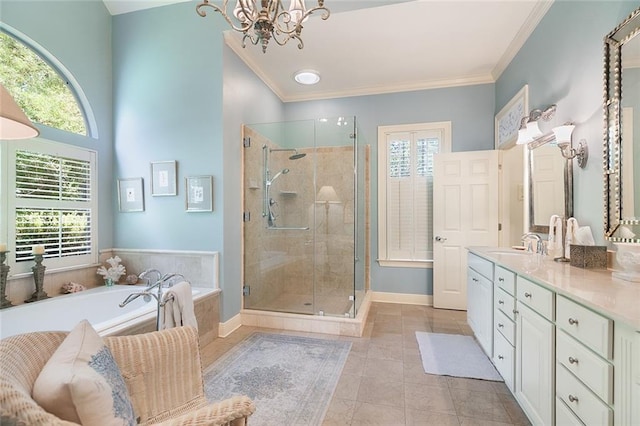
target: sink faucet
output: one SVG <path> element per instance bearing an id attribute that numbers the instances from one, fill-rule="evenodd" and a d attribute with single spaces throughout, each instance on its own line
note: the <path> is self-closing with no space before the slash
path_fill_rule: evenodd
<path id="1" fill-rule="evenodd" d="M 527 252 L 534 252 L 531 239 L 536 241 L 536 250 L 535 252 L 542 255 L 546 255 L 546 248 L 543 242 L 541 237 L 537 234 L 529 232 L 524 234 L 521 238 L 522 242 L 525 243 Z"/>

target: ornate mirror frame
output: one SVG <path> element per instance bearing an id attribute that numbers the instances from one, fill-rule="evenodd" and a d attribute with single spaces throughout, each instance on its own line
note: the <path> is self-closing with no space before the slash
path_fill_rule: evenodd
<path id="1" fill-rule="evenodd" d="M 604 101 L 603 105 L 604 113 L 604 144 L 603 148 L 604 186 L 604 221 L 605 239 L 614 242 L 627 242 L 640 243 L 640 217 L 623 217 L 622 200 L 622 180 L 621 159 L 622 137 L 621 117 L 622 101 L 622 47 L 636 36 L 640 37 L 640 8 L 633 12 L 604 39 Z M 625 232 L 632 227 L 636 232 Z"/>

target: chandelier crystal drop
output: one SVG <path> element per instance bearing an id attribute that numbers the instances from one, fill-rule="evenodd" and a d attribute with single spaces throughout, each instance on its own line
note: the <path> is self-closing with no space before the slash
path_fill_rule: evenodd
<path id="1" fill-rule="evenodd" d="M 330 12 L 324 5 L 324 0 L 317 0 L 317 6 L 307 9 L 305 0 L 290 0 L 289 9 L 285 9 L 281 0 L 236 0 L 235 8 L 231 9 L 228 0 L 223 0 L 221 8 L 209 0 L 204 0 L 196 6 L 197 13 L 202 17 L 206 16 L 206 8 L 208 7 L 221 14 L 233 29 L 244 34 L 242 44 L 244 48 L 248 39 L 254 45 L 260 44 L 265 54 L 269 41 L 273 39 L 278 45 L 285 45 L 289 40 L 294 39 L 298 41 L 298 48 L 302 49 L 304 44 L 301 38 L 301 34 L 303 27 L 302 23 L 306 21 L 310 15 L 316 12 L 322 12 L 321 17 L 324 21 L 329 18 Z"/>

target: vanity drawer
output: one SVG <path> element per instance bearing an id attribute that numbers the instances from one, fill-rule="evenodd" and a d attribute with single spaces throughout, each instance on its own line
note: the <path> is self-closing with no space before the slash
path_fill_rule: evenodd
<path id="1" fill-rule="evenodd" d="M 613 403 L 613 366 L 601 358 L 596 355 L 584 346 L 561 330 L 556 329 L 556 360 L 570 371 L 606 403 Z"/>
<path id="2" fill-rule="evenodd" d="M 584 425 L 566 405 L 560 398 L 556 398 L 556 426 L 582 426 Z"/>
<path id="3" fill-rule="evenodd" d="M 608 406 L 599 399 L 585 386 L 566 369 L 561 364 L 557 364 L 556 375 L 556 396 L 564 402 L 586 426 L 596 425 L 600 426 L 612 424 L 613 413 L 610 407 Z"/>
<path id="4" fill-rule="evenodd" d="M 554 294 L 553 292 L 534 283 L 518 275 L 517 280 L 517 299 L 521 302 L 534 310 L 548 320 L 553 321 L 554 309 Z"/>
<path id="5" fill-rule="evenodd" d="M 558 296 L 556 311 L 556 322 L 558 327 L 564 330 L 570 335 L 578 340 L 601 356 L 608 359 L 612 359 L 613 321 L 594 312 L 562 296 Z"/>
<path id="6" fill-rule="evenodd" d="M 494 329 L 503 335 L 506 339 L 511 345 L 515 345 L 515 323 L 506 315 L 502 311 L 496 310 L 494 316 Z"/>
<path id="7" fill-rule="evenodd" d="M 468 253 L 468 266 L 491 281 L 493 282 L 493 274 L 494 264 L 490 261 L 476 255 L 472 253 Z"/>
<path id="8" fill-rule="evenodd" d="M 494 293 L 494 307 L 501 311 L 508 316 L 511 320 L 515 321 L 515 316 L 514 312 L 515 306 L 515 301 L 514 297 L 510 295 L 500 288 L 495 286 Z"/>
<path id="9" fill-rule="evenodd" d="M 515 296 L 515 273 L 512 272 L 500 266 L 496 265 L 494 273 L 495 276 L 494 281 L 497 285 L 511 295 Z"/>
<path id="10" fill-rule="evenodd" d="M 514 388 L 515 360 L 515 351 L 513 346 L 499 333 L 495 333 L 494 342 L 494 353 L 493 362 L 497 370 L 504 380 L 507 387 L 513 392 Z"/>

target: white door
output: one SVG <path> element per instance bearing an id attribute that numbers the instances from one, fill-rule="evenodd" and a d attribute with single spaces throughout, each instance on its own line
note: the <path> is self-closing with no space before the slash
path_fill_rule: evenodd
<path id="1" fill-rule="evenodd" d="M 498 167 L 498 151 L 487 150 L 455 153 L 441 153 L 434 156 L 433 230 L 435 238 L 433 275 L 434 279 L 433 300 L 436 308 L 465 310 L 467 297 L 467 246 L 498 246 Z"/>

